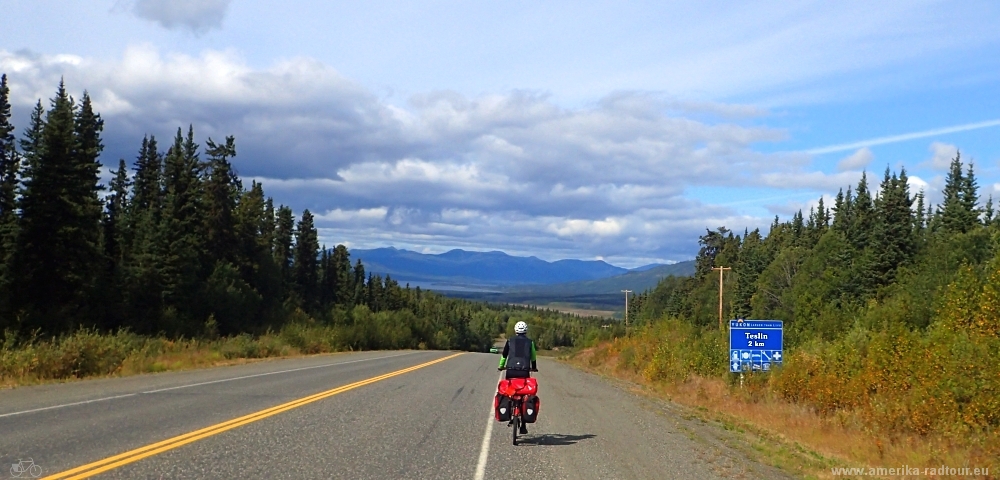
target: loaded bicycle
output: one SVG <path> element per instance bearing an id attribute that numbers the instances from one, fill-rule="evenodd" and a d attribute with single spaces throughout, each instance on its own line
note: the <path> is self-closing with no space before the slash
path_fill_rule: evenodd
<path id="1" fill-rule="evenodd" d="M 536 395 L 537 391 L 537 381 L 533 378 L 514 378 L 500 380 L 494 404 L 496 421 L 508 421 L 507 425 L 512 431 L 512 445 L 517 445 L 517 438 L 519 433 L 527 433 L 523 430 L 526 423 L 534 423 L 537 418 L 538 411 L 540 407 L 540 401 Z"/>

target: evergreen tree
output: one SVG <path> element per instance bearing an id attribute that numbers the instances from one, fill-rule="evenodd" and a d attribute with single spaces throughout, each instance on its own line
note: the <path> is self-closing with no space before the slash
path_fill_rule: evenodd
<path id="1" fill-rule="evenodd" d="M 111 273 L 114 274 L 125 261 L 124 240 L 126 236 L 124 231 L 127 227 L 124 218 L 127 207 L 128 193 L 131 181 L 128 176 L 127 167 L 124 159 L 121 159 L 117 171 L 112 171 L 114 177 L 110 185 L 110 193 L 107 197 L 103 231 L 104 253 L 109 262 Z"/>
<path id="2" fill-rule="evenodd" d="M 103 251 L 106 267 L 100 283 L 98 296 L 101 300 L 103 308 L 102 325 L 109 328 L 122 327 L 125 319 L 124 293 L 127 279 L 125 274 L 127 237 L 126 231 L 128 227 L 125 217 L 127 211 L 128 191 L 130 184 L 127 167 L 124 159 L 120 159 L 118 170 L 112 172 L 114 176 L 109 187 L 111 193 L 107 196 L 102 228 Z"/>
<path id="3" fill-rule="evenodd" d="M 347 248 L 341 244 L 335 247 L 331 256 L 331 267 L 336 275 L 331 280 L 334 293 L 333 303 L 337 305 L 347 305 L 351 303 L 353 295 L 351 277 L 351 270 L 350 255 Z"/>
<path id="4" fill-rule="evenodd" d="M 30 116 L 29 125 L 28 129 L 24 132 L 23 137 L 19 142 L 24 162 L 22 166 L 24 168 L 26 177 L 30 177 L 32 171 L 42 153 L 43 147 L 42 138 L 45 122 L 45 111 L 40 100 L 38 100 Z"/>
<path id="5" fill-rule="evenodd" d="M 852 189 L 849 185 L 846 194 L 838 192 L 837 200 L 834 209 L 832 228 L 842 233 L 846 236 L 850 233 L 849 231 L 853 223 L 853 196 Z"/>
<path id="6" fill-rule="evenodd" d="M 924 232 L 926 228 L 926 224 L 925 195 L 923 190 L 917 193 L 915 199 L 916 203 L 913 228 L 914 232 L 914 236 L 916 240 L 922 240 Z"/>
<path id="7" fill-rule="evenodd" d="M 320 255 L 319 268 L 320 272 L 319 279 L 319 303 L 321 310 L 325 311 L 333 304 L 334 292 L 333 286 L 336 276 L 332 266 L 331 255 L 324 244 L 320 250 Z"/>
<path id="8" fill-rule="evenodd" d="M 15 127 L 10 123 L 11 107 L 8 100 L 9 90 L 7 83 L 7 77 L 4 73 L 0 78 L 0 228 L 7 226 L 10 221 L 16 217 L 16 198 L 20 160 L 16 150 L 14 131 Z M 0 237 L 0 266 L 4 258 L 2 237 Z"/>
<path id="9" fill-rule="evenodd" d="M 278 209 L 275 220 L 273 256 L 275 264 L 277 265 L 283 284 L 288 292 L 292 292 L 293 280 L 291 267 L 293 258 L 293 239 L 295 223 L 293 214 L 290 208 L 282 205 Z"/>
<path id="10" fill-rule="evenodd" d="M 908 179 L 904 168 L 898 177 L 894 174 L 890 175 L 887 167 L 881 187 L 881 194 L 875 201 L 876 215 L 876 224 L 873 232 L 872 245 L 874 285 L 886 285 L 892 281 L 896 269 L 910 260 L 914 254 L 913 228 L 914 220 L 912 209 L 913 200 L 910 196 L 908 188 Z"/>
<path id="11" fill-rule="evenodd" d="M 732 306 L 732 317 L 737 318 L 748 318 L 752 311 L 751 300 L 756 291 L 757 281 L 760 275 L 769 263 L 767 256 L 762 244 L 762 238 L 758 229 L 745 235 L 742 247 L 739 252 L 739 259 L 734 269 L 737 276 L 737 281 Z"/>
<path id="12" fill-rule="evenodd" d="M 857 186 L 855 196 L 851 204 L 851 220 L 848 229 L 848 239 L 858 251 L 862 251 L 867 247 L 871 237 L 875 222 L 875 216 L 873 200 L 869 191 L 866 172 L 863 172 L 862 176 Z"/>
<path id="13" fill-rule="evenodd" d="M 207 163 L 208 176 L 205 182 L 205 227 L 207 234 L 206 240 L 209 260 L 213 264 L 218 261 L 235 261 L 236 242 L 233 215 L 238 197 L 242 189 L 239 178 L 233 170 L 229 158 L 236 156 L 234 136 L 227 136 L 224 145 L 216 144 L 210 138 L 207 142 L 207 147 L 205 152 L 209 159 Z"/>
<path id="14" fill-rule="evenodd" d="M 133 221 L 138 222 L 144 215 L 150 215 L 152 222 L 159 222 L 161 210 L 163 206 L 163 159 L 154 136 L 144 137 L 135 166 L 133 196 L 130 204 L 132 209 L 131 216 Z"/>
<path id="15" fill-rule="evenodd" d="M 353 277 L 352 281 L 353 287 L 353 294 L 352 305 L 365 305 L 365 295 L 366 291 L 365 284 L 365 270 L 363 265 L 359 259 L 358 259 L 353 269 Z"/>
<path id="16" fill-rule="evenodd" d="M 100 269 L 100 204 L 98 198 L 98 156 L 101 150 L 100 134 L 102 123 L 99 116 L 93 113 L 87 94 L 79 111 L 61 81 L 38 138 L 33 124 L 25 141 L 29 148 L 28 174 L 20 200 L 21 219 L 14 267 L 17 272 L 16 307 L 25 313 L 26 327 L 53 333 L 67 331 L 79 323 L 93 322 L 93 292 Z"/>
<path id="17" fill-rule="evenodd" d="M 973 171 L 973 165 L 971 162 L 967 168 L 967 172 L 963 179 L 961 188 L 962 192 L 961 196 L 963 209 L 965 216 L 964 222 L 968 231 L 975 227 L 981 225 L 980 218 L 982 211 L 978 206 L 979 201 L 978 188 L 978 184 Z"/>
<path id="18" fill-rule="evenodd" d="M 983 212 L 982 223 L 987 227 L 991 226 L 994 220 L 994 216 L 995 214 L 992 197 L 992 193 L 988 198 L 987 202 L 984 207 Z"/>
<path id="19" fill-rule="evenodd" d="M 180 316 L 174 319 L 167 319 L 170 324 L 165 326 L 169 331 L 194 333 L 200 326 L 200 320 L 193 317 L 196 311 L 196 297 L 201 273 L 206 266 L 200 265 L 201 254 L 204 250 L 203 222 L 200 214 L 202 193 L 197 145 L 193 143 L 193 129 L 189 129 L 186 141 L 178 128 L 173 145 L 167 152 L 164 171 L 165 202 L 159 229 L 160 247 L 163 251 L 162 268 L 164 287 L 163 295 L 169 306 L 173 306 Z"/>
<path id="20" fill-rule="evenodd" d="M 951 233 L 963 233 L 970 230 L 979 223 L 977 183 L 970 164 L 967 175 L 963 175 L 961 157 L 958 152 L 950 165 L 943 194 L 943 202 L 938 210 L 942 230 Z"/>
<path id="21" fill-rule="evenodd" d="M 801 210 L 798 210 L 793 216 L 791 228 L 791 232 L 794 240 L 797 242 L 802 238 L 806 230 L 805 229 L 803 214 Z"/>
<path id="22" fill-rule="evenodd" d="M 303 213 L 296 230 L 293 272 L 295 291 L 307 311 L 314 311 L 318 306 L 318 258 L 319 252 L 318 235 L 313 220 L 313 216 L 307 208 Z"/>
<path id="23" fill-rule="evenodd" d="M 9 102 L 9 88 L 7 84 L 7 77 L 4 73 L 0 78 L 0 331 L 9 326 L 6 321 L 10 318 L 9 291 L 13 278 L 8 268 L 15 246 L 18 224 L 17 206 L 16 202 L 19 182 L 20 160 L 16 147 L 14 132 L 14 125 L 10 123 L 11 109 Z"/>

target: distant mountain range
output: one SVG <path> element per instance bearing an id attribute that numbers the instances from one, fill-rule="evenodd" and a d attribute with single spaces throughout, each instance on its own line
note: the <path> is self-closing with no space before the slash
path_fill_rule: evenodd
<path id="1" fill-rule="evenodd" d="M 605 278 L 547 285 L 514 287 L 506 288 L 505 292 L 513 294 L 529 293 L 536 296 L 557 297 L 588 295 L 620 294 L 625 289 L 640 293 L 656 286 L 661 279 L 670 276 L 692 276 L 695 271 L 695 261 L 691 260 L 667 265 L 656 265 L 649 268 L 641 267 L 627 272 L 623 274 Z"/>
<path id="2" fill-rule="evenodd" d="M 499 251 L 485 252 L 473 252 L 456 249 L 440 254 L 426 254 L 389 247 L 369 250 L 354 249 L 350 250 L 352 258 L 360 258 L 367 271 L 391 276 L 401 282 L 464 284 L 486 286 L 501 286 L 535 284 L 548 284 L 598 279 L 625 273 L 627 269 L 611 265 L 603 261 L 561 260 L 549 263 L 536 257 L 515 257 Z"/>
<path id="3" fill-rule="evenodd" d="M 563 260 L 548 262 L 535 257 L 516 257 L 499 251 L 485 252 L 471 252 L 458 249 L 440 254 L 426 254 L 389 247 L 369 250 L 355 249 L 350 250 L 352 258 L 361 260 L 367 272 L 390 276 L 401 283 L 409 283 L 436 290 L 452 290 L 507 292 L 543 292 L 554 295 L 619 293 L 622 288 L 640 292 L 656 285 L 659 279 L 669 275 L 686 276 L 694 273 L 694 261 L 667 265 L 652 264 L 629 270 L 609 264 L 603 261 Z"/>

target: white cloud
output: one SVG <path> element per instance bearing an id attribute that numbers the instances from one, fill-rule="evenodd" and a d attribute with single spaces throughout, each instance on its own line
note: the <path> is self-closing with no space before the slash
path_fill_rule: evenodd
<path id="1" fill-rule="evenodd" d="M 948 170 L 952 161 L 958 153 L 958 147 L 954 145 L 940 142 L 933 142 L 929 148 L 932 154 L 931 158 L 924 163 L 926 165 L 935 170 Z"/>
<path id="2" fill-rule="evenodd" d="M 140 18 L 155 22 L 168 30 L 185 29 L 197 35 L 201 35 L 213 29 L 220 29 L 231 0 L 134 0 L 131 10 L 133 14 Z"/>
<path id="3" fill-rule="evenodd" d="M 637 257 L 680 261 L 694 255 L 697 235 L 724 222 L 737 229 L 769 222 L 735 214 L 732 206 L 704 204 L 684 197 L 687 186 L 773 185 L 782 188 L 838 188 L 854 179 L 849 172 L 833 175 L 804 171 L 811 158 L 801 153 L 759 153 L 751 148 L 755 143 L 784 140 L 785 131 L 726 120 L 717 123 L 678 116 L 672 101 L 647 93 L 617 93 L 590 107 L 569 109 L 555 105 L 544 95 L 523 91 L 469 97 L 446 91 L 414 96 L 404 105 L 391 105 L 324 64 L 308 58 L 287 59 L 263 70 L 248 66 L 237 52 L 208 50 L 197 56 L 165 55 L 146 45 L 129 48 L 119 60 L 109 61 L 0 51 L 0 70 L 9 72 L 16 113 L 23 119 L 36 99 L 49 97 L 62 77 L 71 89 L 88 87 L 105 121 L 105 161 L 134 157 L 143 135 L 155 134 L 164 148 L 177 127 L 193 123 L 198 138 L 237 136 L 236 168 L 244 177 L 261 182 L 269 195 L 299 211 L 325 212 L 316 218 L 328 245 L 346 242 L 362 247 L 383 245 L 488 248 L 579 258 L 600 255 L 610 258 Z"/>
<path id="4" fill-rule="evenodd" d="M 842 159 L 837 166 L 839 171 L 863 170 L 869 165 L 874 158 L 873 153 L 866 147 L 862 147 L 852 154 Z"/>
<path id="5" fill-rule="evenodd" d="M 602 220 L 567 219 L 549 224 L 547 230 L 561 237 L 568 237 L 572 238 L 597 236 L 601 237 L 616 236 L 622 232 L 623 226 L 619 219 L 609 218 Z"/>
<path id="6" fill-rule="evenodd" d="M 930 191 L 930 184 L 926 181 L 919 177 L 914 175 L 908 175 L 907 179 L 907 183 L 912 194 L 915 194 L 923 190 L 926 193 Z"/>
<path id="7" fill-rule="evenodd" d="M 384 207 L 371 208 L 352 210 L 345 210 L 341 209 L 329 210 L 322 214 L 313 215 L 317 221 L 336 222 L 350 222 L 365 221 L 384 220 L 388 213 L 388 208 Z"/>

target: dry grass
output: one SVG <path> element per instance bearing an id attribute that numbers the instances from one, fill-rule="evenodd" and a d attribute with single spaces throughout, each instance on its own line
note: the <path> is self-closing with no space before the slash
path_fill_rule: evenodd
<path id="1" fill-rule="evenodd" d="M 278 332 L 257 336 L 241 335 L 210 340 L 202 339 L 168 339 L 161 337 L 145 337 L 126 332 L 103 334 L 88 330 L 81 330 L 68 335 L 47 339 L 33 338 L 15 345 L 12 341 L 0 345 L 0 389 L 19 386 L 96 377 L 121 376 L 246 363 L 267 358 L 278 358 L 339 351 L 343 348 L 336 342 L 335 331 L 321 326 L 291 325 Z"/>
<path id="2" fill-rule="evenodd" d="M 719 422 L 727 428 L 754 437 L 755 451 L 762 461 L 807 478 L 834 478 L 830 467 L 898 467 L 904 465 L 917 468 L 945 466 L 954 467 L 990 467 L 991 472 L 1000 471 L 1000 461 L 990 456 L 986 447 L 971 439 L 960 440 L 936 437 L 901 434 L 889 439 L 876 437 L 865 430 L 860 419 L 852 414 L 841 413 L 834 416 L 821 416 L 811 409 L 779 398 L 749 386 L 729 385 L 723 379 L 692 376 L 681 382 L 650 381 L 634 370 L 621 367 L 619 354 L 607 344 L 581 351 L 567 359 L 570 363 L 595 373 L 627 380 L 643 386 L 645 393 L 689 407 L 702 416 Z"/>

